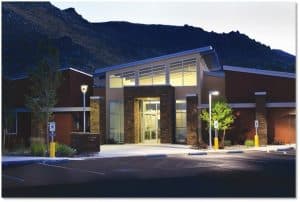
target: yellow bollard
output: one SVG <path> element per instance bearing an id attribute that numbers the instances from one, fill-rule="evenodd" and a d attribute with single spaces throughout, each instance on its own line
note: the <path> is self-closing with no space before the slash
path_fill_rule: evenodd
<path id="1" fill-rule="evenodd" d="M 214 137 L 214 149 L 217 150 L 219 149 L 218 137 Z"/>
<path id="2" fill-rule="evenodd" d="M 257 132 L 254 137 L 254 141 L 255 147 L 259 147 L 259 138 Z"/>
<path id="3" fill-rule="evenodd" d="M 55 157 L 55 142 L 50 142 L 50 157 Z"/>

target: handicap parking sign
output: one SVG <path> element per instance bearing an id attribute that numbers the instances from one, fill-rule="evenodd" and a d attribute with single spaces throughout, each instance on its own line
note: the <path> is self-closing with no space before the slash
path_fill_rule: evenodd
<path id="1" fill-rule="evenodd" d="M 56 129 L 55 124 L 55 122 L 50 122 L 48 123 L 49 131 L 50 133 L 54 133 Z"/>

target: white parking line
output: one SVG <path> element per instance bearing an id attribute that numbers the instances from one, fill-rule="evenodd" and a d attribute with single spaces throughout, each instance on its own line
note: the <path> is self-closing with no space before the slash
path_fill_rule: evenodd
<path id="1" fill-rule="evenodd" d="M 2 176 L 8 179 L 20 182 L 24 182 L 25 180 L 21 178 L 13 176 L 9 176 L 9 175 L 2 174 Z"/>
<path id="2" fill-rule="evenodd" d="M 55 165 L 51 165 L 43 163 L 38 163 L 41 165 L 51 167 L 60 168 L 68 170 L 73 170 L 81 172 L 85 172 L 99 175 L 104 175 L 106 174 L 101 172 L 97 172 L 86 170 L 85 170 L 77 168 L 72 168 L 60 166 Z"/>

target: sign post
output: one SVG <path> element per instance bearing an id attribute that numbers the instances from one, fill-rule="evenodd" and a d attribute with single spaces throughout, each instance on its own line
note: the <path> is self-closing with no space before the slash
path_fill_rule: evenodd
<path id="1" fill-rule="evenodd" d="M 214 149 L 217 150 L 219 149 L 218 136 L 218 129 L 219 127 L 218 122 L 216 119 L 214 122 L 215 135 L 214 140 Z"/>
<path id="2" fill-rule="evenodd" d="M 258 120 L 255 120 L 255 125 L 254 123 L 255 127 L 255 132 L 256 130 L 254 138 L 254 143 L 255 147 L 259 147 L 259 141 L 258 130 L 259 124 Z"/>
<path id="3" fill-rule="evenodd" d="M 48 125 L 49 134 L 51 138 L 49 153 L 50 153 L 50 157 L 55 157 L 55 144 L 54 139 L 56 127 L 55 122 L 49 122 Z"/>

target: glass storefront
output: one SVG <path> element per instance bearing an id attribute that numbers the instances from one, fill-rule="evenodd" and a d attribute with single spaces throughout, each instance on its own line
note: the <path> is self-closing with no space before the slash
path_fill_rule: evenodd
<path id="1" fill-rule="evenodd" d="M 176 100 L 176 131 L 175 136 L 177 144 L 178 143 L 186 143 L 186 101 L 184 100 Z"/>
<path id="2" fill-rule="evenodd" d="M 124 120 L 123 103 L 122 103 L 119 101 L 111 101 L 109 104 L 109 110 L 110 114 L 109 119 L 109 142 L 114 143 L 120 143 L 124 142 Z"/>

